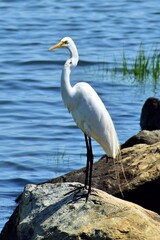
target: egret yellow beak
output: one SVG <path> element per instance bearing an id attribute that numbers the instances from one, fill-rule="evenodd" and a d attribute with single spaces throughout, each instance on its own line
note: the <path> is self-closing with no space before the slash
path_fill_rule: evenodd
<path id="1" fill-rule="evenodd" d="M 49 48 L 49 51 L 51 51 L 57 48 L 59 48 L 63 46 L 64 42 L 60 41 L 59 43 Z"/>

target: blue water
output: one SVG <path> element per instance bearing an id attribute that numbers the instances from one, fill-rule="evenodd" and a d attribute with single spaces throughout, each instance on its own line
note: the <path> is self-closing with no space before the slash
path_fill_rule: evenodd
<path id="1" fill-rule="evenodd" d="M 92 85 L 104 102 L 113 119 L 121 144 L 140 130 L 139 123 L 140 111 L 146 98 L 152 96 L 159 96 L 159 84 L 154 88 L 151 80 L 144 87 L 128 77 L 123 79 L 120 68 L 116 75 L 104 70 L 104 59 L 112 70 L 115 56 L 120 66 L 122 54 L 124 48 L 130 60 L 134 57 L 141 43 L 143 43 L 146 49 L 150 49 L 154 46 L 159 47 L 160 33 L 159 29 L 160 21 L 160 7 L 159 0 L 135 1 L 129 2 L 125 0 L 114 1 L 108 0 L 80 2 L 71 0 L 51 1 L 47 0 L 31 1 L 14 0 L 10 1 L 0 0 L 0 44 L 1 48 L 0 67 L 0 113 L 0 229 L 2 228 L 15 207 L 15 198 L 23 189 L 27 183 L 38 183 L 85 166 L 85 148 L 83 135 L 76 126 L 62 101 L 60 93 L 60 78 L 62 66 L 69 55 L 65 49 L 58 49 L 51 53 L 47 49 L 65 36 L 71 36 L 75 41 L 78 47 L 80 58 L 79 66 L 74 71 L 72 75 L 72 84 L 82 80 Z M 105 152 L 94 142 L 93 146 L 96 161 Z"/>

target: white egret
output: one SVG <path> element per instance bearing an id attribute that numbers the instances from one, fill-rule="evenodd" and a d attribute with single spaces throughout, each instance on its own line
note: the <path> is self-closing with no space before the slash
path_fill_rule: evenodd
<path id="1" fill-rule="evenodd" d="M 114 158 L 118 155 L 120 150 L 118 138 L 115 129 L 114 125 L 110 116 L 103 103 L 97 94 L 94 90 L 88 83 L 84 82 L 80 82 L 76 84 L 72 87 L 70 83 L 70 77 L 71 69 L 77 66 L 79 58 L 78 52 L 75 44 L 70 37 L 64 37 L 60 42 L 49 49 L 49 50 L 53 50 L 61 47 L 65 47 L 69 50 L 71 55 L 69 59 L 65 63 L 62 71 L 61 80 L 61 93 L 64 103 L 68 109 L 77 125 L 84 133 L 87 151 L 87 160 L 85 182 L 85 187 L 86 189 L 88 184 L 88 195 L 90 194 L 91 190 L 92 169 L 93 163 L 93 155 L 92 151 L 91 138 L 95 139 L 99 143 L 106 153 L 108 157 Z"/>

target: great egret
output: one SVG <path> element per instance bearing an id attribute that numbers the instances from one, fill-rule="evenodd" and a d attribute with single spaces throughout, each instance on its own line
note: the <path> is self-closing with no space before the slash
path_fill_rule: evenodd
<path id="1" fill-rule="evenodd" d="M 60 42 L 49 49 L 49 50 L 53 50 L 61 47 L 65 47 L 69 50 L 71 55 L 69 59 L 65 63 L 62 71 L 61 80 L 61 92 L 64 103 L 67 107 L 77 125 L 84 133 L 87 151 L 87 162 L 86 166 L 85 187 L 89 186 L 88 189 L 88 196 L 91 192 L 92 167 L 93 165 L 93 155 L 92 151 L 91 138 L 95 139 L 99 143 L 106 153 L 108 157 L 111 157 L 115 159 L 118 154 L 120 149 L 118 140 L 114 125 L 110 116 L 103 103 L 97 94 L 94 90 L 89 84 L 85 82 L 81 82 L 76 84 L 72 87 L 70 83 L 70 77 L 71 69 L 77 66 L 79 58 L 78 52 L 75 44 L 73 40 L 69 37 L 64 37 Z"/>

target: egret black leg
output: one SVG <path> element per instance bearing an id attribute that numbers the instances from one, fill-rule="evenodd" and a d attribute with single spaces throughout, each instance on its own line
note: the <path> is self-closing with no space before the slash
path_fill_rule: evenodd
<path id="1" fill-rule="evenodd" d="M 89 185 L 88 194 L 92 193 L 91 192 L 92 177 L 93 163 L 93 157 L 92 146 L 91 139 L 89 136 L 89 154 L 90 158 L 89 156 L 90 165 L 89 168 L 90 166 L 89 173 Z"/>
<path id="2" fill-rule="evenodd" d="M 71 193 L 75 192 L 73 201 L 75 201 L 83 197 L 87 198 L 86 199 L 86 203 L 87 202 L 89 195 L 91 192 L 92 176 L 93 160 L 93 154 L 92 149 L 91 138 L 89 137 L 85 134 L 83 135 L 85 135 L 85 139 L 87 151 L 87 160 L 86 169 L 85 184 L 84 187 L 82 187 L 81 186 L 71 191 L 64 195 L 72 194 Z M 79 195 L 79 192 L 80 194 L 82 188 L 84 189 L 85 186 L 85 188 L 86 190 L 88 185 L 88 192 L 84 194 Z"/>
<path id="3" fill-rule="evenodd" d="M 86 134 L 84 134 L 85 138 L 87 153 L 87 157 L 86 170 L 85 183 L 85 188 L 87 188 L 88 182 L 89 167 L 89 147 L 88 138 Z"/>
<path id="4" fill-rule="evenodd" d="M 91 139 L 89 136 L 88 138 L 86 134 L 83 135 L 85 135 L 85 139 L 87 151 L 87 159 L 86 170 L 85 183 L 85 187 L 86 189 L 88 184 L 89 186 L 88 191 L 88 195 L 90 194 L 91 190 L 92 175 L 93 161 L 93 155 L 92 148 Z"/>

